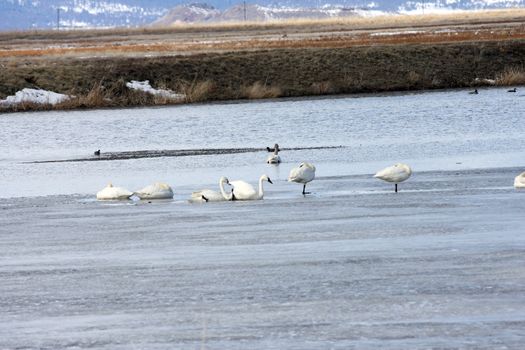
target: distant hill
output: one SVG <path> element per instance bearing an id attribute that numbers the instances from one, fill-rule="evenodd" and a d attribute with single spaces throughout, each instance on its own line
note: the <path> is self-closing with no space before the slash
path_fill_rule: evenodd
<path id="1" fill-rule="evenodd" d="M 0 0 L 0 30 L 21 30 L 35 28 L 54 28 L 57 24 L 57 8 L 60 13 L 60 26 L 70 28 L 119 27 L 133 27 L 147 25 L 154 22 L 163 25 L 179 22 L 193 22 L 227 20 L 242 20 L 244 16 L 243 2 L 239 0 L 206 0 L 206 4 L 188 5 L 192 1 L 176 0 Z M 459 9 L 476 9 L 525 7 L 525 0 L 365 0 L 335 0 L 331 1 L 315 0 L 247 0 L 247 19 L 264 20 L 268 19 L 298 17 L 319 17 L 349 15 L 365 15 L 371 11 L 396 12 L 422 11 L 424 4 L 426 12 Z"/>

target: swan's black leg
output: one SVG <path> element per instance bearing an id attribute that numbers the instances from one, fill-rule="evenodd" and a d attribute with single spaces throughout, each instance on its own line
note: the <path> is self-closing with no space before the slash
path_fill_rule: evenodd
<path id="1" fill-rule="evenodd" d="M 210 200 L 207 198 L 203 195 L 201 195 L 202 199 L 206 202 L 207 202 Z"/>
<path id="2" fill-rule="evenodd" d="M 302 194 L 305 195 L 306 194 L 310 194 L 310 192 L 307 192 L 305 191 L 306 185 L 305 183 L 303 186 L 303 189 Z"/>
<path id="3" fill-rule="evenodd" d="M 231 192 L 232 196 L 231 200 L 233 201 L 237 200 L 234 194 L 234 191 L 233 188 Z"/>
<path id="4" fill-rule="evenodd" d="M 395 193 L 399 192 L 398 191 L 398 186 L 399 185 L 395 184 Z"/>

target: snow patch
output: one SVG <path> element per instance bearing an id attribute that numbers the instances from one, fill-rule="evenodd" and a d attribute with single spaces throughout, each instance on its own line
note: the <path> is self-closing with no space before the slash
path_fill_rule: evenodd
<path id="1" fill-rule="evenodd" d="M 22 103 L 26 103 L 49 104 L 54 105 L 66 101 L 72 97 L 67 95 L 57 93 L 50 91 L 37 89 L 25 88 L 23 90 L 19 91 L 13 96 L 9 96 L 4 100 L 0 100 L 0 105 L 13 105 Z"/>
<path id="2" fill-rule="evenodd" d="M 142 91 L 153 95 L 167 98 L 172 99 L 184 99 L 187 95 L 173 92 L 174 91 L 163 89 L 156 89 L 151 86 L 149 80 L 141 81 L 137 81 L 133 80 L 130 82 L 126 83 L 126 86 L 131 89 L 136 90 Z"/>

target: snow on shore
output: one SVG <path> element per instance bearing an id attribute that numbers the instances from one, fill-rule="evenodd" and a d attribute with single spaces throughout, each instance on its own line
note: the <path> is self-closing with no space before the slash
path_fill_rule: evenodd
<path id="1" fill-rule="evenodd" d="M 183 99 L 187 96 L 184 94 L 179 94 L 174 92 L 170 90 L 162 89 L 156 89 L 151 86 L 149 80 L 141 81 L 137 81 L 133 80 L 125 84 L 130 89 L 142 91 L 154 95 L 171 99 Z"/>
<path id="2" fill-rule="evenodd" d="M 0 105 L 13 105 L 22 103 L 26 103 L 49 104 L 54 105 L 65 101 L 71 98 L 71 96 L 66 95 L 45 90 L 26 88 L 22 89 L 24 90 L 19 91 L 13 96 L 9 96 L 4 100 L 0 100 Z"/>

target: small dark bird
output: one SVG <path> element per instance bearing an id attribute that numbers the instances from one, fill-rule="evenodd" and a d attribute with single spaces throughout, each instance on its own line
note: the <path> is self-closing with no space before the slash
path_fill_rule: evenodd
<path id="1" fill-rule="evenodd" d="M 267 151 L 270 152 L 275 152 L 276 149 L 279 153 L 280 149 L 278 144 L 276 144 L 275 143 L 274 148 L 266 147 Z"/>
<path id="2" fill-rule="evenodd" d="M 514 88 L 507 91 L 508 92 L 513 92 L 514 93 L 518 91 L 516 90 L 518 89 Z"/>
<path id="3" fill-rule="evenodd" d="M 478 94 L 479 93 L 477 89 L 476 89 L 473 91 L 469 92 L 469 94 Z"/>
<path id="4" fill-rule="evenodd" d="M 94 152 L 94 155 L 99 156 L 100 156 L 101 153 L 100 150 L 98 150 Z"/>

